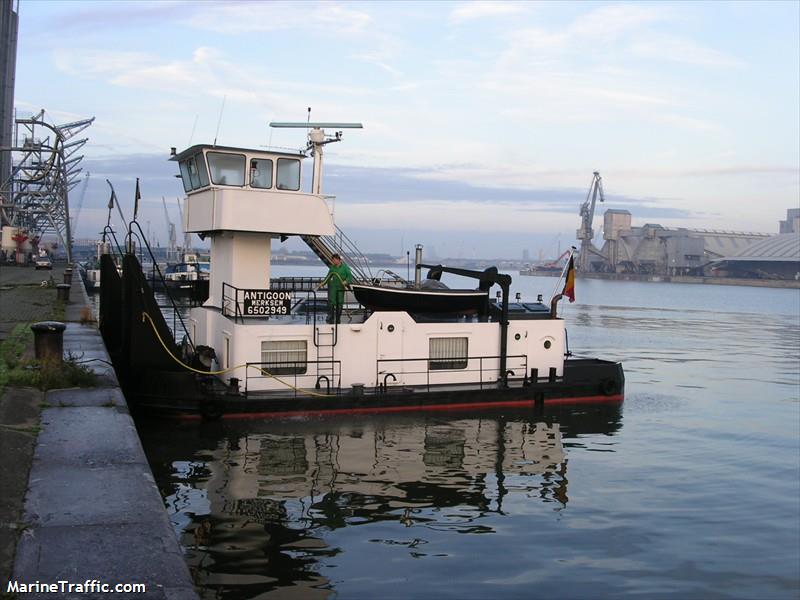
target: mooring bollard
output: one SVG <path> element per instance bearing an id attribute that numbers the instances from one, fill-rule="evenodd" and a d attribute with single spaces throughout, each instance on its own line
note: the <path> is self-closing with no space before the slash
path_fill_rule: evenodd
<path id="1" fill-rule="evenodd" d="M 62 283 L 64 284 L 56 284 L 57 294 L 57 300 L 61 301 L 67 305 L 69 303 L 71 284 Z"/>
<path id="2" fill-rule="evenodd" d="M 52 321 L 46 321 L 33 324 L 30 327 L 34 334 L 35 357 L 39 360 L 44 361 L 61 363 L 63 360 L 63 333 L 66 328 L 64 323 Z"/>
<path id="3" fill-rule="evenodd" d="M 66 268 L 63 274 L 63 280 L 64 284 L 70 284 L 71 286 L 72 281 L 73 271 L 71 268 Z"/>

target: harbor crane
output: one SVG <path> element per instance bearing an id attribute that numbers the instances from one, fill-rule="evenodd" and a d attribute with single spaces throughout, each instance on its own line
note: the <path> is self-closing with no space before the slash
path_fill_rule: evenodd
<path id="1" fill-rule="evenodd" d="M 71 231 L 73 234 L 76 232 L 82 208 L 91 174 L 87 172 L 82 184 L 78 199 L 76 210 L 74 217 L 72 217 Z"/>
<path id="2" fill-rule="evenodd" d="M 176 260 L 176 229 L 175 224 L 171 221 L 165 199 L 162 195 L 162 202 L 165 214 L 166 221 L 168 229 L 168 261 L 172 260 Z"/>
<path id="3" fill-rule="evenodd" d="M 183 250 L 184 255 L 192 251 L 191 233 L 184 231 Z M 182 227 L 184 227 L 184 217 L 180 198 L 176 198 L 180 219 Z"/>
<path id="4" fill-rule="evenodd" d="M 586 200 L 581 206 L 579 213 L 581 217 L 581 226 L 576 233 L 576 237 L 580 242 L 580 248 L 579 259 L 577 267 L 579 271 L 586 272 L 590 270 L 590 264 L 589 253 L 601 254 L 593 245 L 592 240 L 595 234 L 592 226 L 597 198 L 599 197 L 600 202 L 604 202 L 604 197 L 601 177 L 599 172 L 594 171 L 592 180 Z"/>

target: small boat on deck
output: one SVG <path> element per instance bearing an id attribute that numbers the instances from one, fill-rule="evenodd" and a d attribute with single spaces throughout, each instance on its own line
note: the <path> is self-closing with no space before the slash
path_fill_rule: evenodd
<path id="1" fill-rule="evenodd" d="M 362 284 L 352 284 L 351 288 L 357 301 L 366 308 L 373 311 L 407 311 L 411 313 L 425 313 L 468 314 L 485 313 L 488 307 L 489 298 L 488 291 L 453 289 L 444 288 L 438 289 L 430 289 L 409 287 L 405 288 Z"/>

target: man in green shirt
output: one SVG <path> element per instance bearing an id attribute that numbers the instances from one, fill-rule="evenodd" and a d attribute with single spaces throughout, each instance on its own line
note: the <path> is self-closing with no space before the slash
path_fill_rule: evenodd
<path id="1" fill-rule="evenodd" d="M 344 291 L 353 280 L 352 274 L 349 268 L 342 260 L 339 254 L 332 255 L 332 264 L 326 277 L 323 283 L 327 284 L 328 288 L 328 323 L 339 323 L 341 319 L 342 308 L 344 303 Z"/>

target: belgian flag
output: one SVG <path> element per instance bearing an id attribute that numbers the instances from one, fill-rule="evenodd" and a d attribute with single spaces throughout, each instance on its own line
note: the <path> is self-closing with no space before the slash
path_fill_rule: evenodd
<path id="1" fill-rule="evenodd" d="M 571 303 L 575 301 L 575 273 L 574 258 L 571 254 L 566 274 L 565 283 L 562 293 L 562 295 L 567 297 Z"/>

